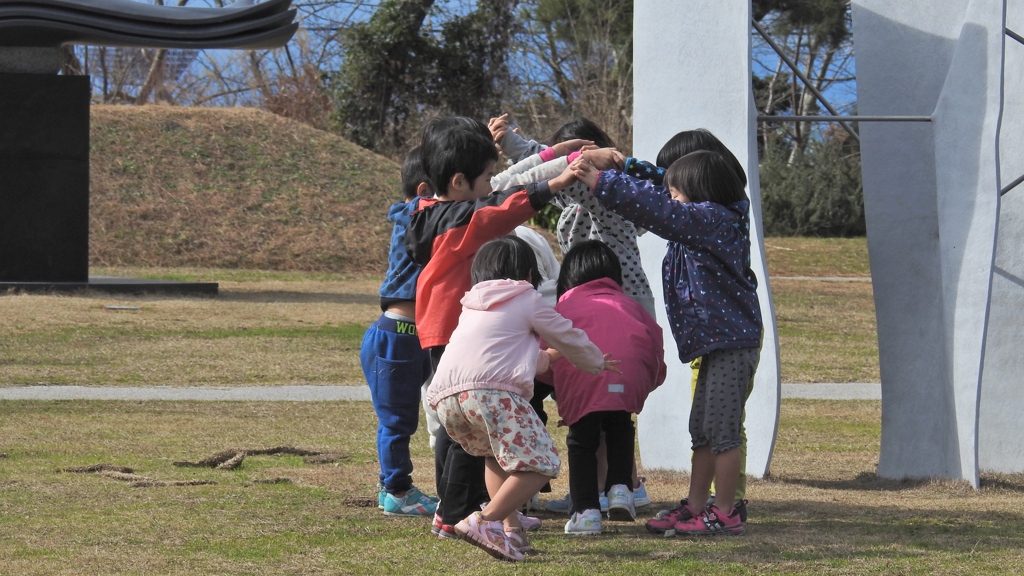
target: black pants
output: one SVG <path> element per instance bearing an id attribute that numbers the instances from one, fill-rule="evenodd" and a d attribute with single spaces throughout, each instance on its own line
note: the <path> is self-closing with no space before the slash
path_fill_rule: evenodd
<path id="1" fill-rule="evenodd" d="M 437 512 L 442 517 L 442 523 L 452 526 L 474 512 L 480 510 L 480 504 L 489 499 L 484 478 L 485 458 L 473 456 L 465 452 L 461 445 L 450 438 L 443 425 L 438 431 L 435 442 L 435 478 L 437 494 L 440 500 Z M 430 348 L 431 360 L 435 373 L 445 346 Z"/>
<path id="2" fill-rule="evenodd" d="M 608 468 L 605 486 L 609 488 L 621 483 L 632 491 L 632 469 L 634 454 L 634 428 L 630 413 L 625 411 L 600 411 L 587 414 L 570 426 L 567 438 L 568 457 L 570 476 L 569 480 L 572 503 L 570 514 L 591 509 L 600 509 L 598 486 L 596 452 L 600 444 L 601 432 L 604 430 L 607 448 Z"/>

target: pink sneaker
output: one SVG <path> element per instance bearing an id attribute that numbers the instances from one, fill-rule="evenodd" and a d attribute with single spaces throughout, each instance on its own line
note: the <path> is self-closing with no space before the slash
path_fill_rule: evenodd
<path id="1" fill-rule="evenodd" d="M 697 536 L 722 535 L 742 535 L 744 531 L 744 523 L 735 507 L 726 515 L 713 505 L 708 505 L 701 514 L 684 522 L 677 522 L 674 529 L 679 533 Z"/>
<path id="2" fill-rule="evenodd" d="M 532 547 L 530 544 L 529 539 L 524 528 L 518 528 L 505 531 L 505 535 L 512 545 L 518 550 L 523 553 L 532 551 Z"/>
<path id="3" fill-rule="evenodd" d="M 663 534 L 669 530 L 674 530 L 678 522 L 686 522 L 694 517 L 694 512 L 688 507 L 688 499 L 684 499 L 680 501 L 680 506 L 666 512 L 659 514 L 659 516 L 646 522 L 645 526 L 648 531 L 658 534 Z"/>
<path id="4" fill-rule="evenodd" d="M 508 561 L 523 561 L 523 555 L 511 543 L 505 533 L 501 522 L 489 521 L 484 520 L 480 512 L 475 512 L 455 525 L 455 530 L 458 535 L 471 544 L 480 548 L 496 559 Z"/>
<path id="5" fill-rule="evenodd" d="M 541 526 L 541 521 L 539 518 L 533 517 L 528 516 L 517 511 L 518 518 L 523 528 L 527 531 L 533 531 L 538 530 Z"/>

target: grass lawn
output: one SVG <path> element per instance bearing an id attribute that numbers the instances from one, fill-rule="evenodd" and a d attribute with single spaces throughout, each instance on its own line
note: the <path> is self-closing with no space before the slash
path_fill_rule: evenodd
<path id="1" fill-rule="evenodd" d="M 450 566 L 475 573 L 570 574 L 948 574 L 1009 573 L 1024 563 L 1024 476 L 985 477 L 978 492 L 958 482 L 891 482 L 873 475 L 878 452 L 880 403 L 872 401 L 784 401 L 772 479 L 751 481 L 748 536 L 705 540 L 654 538 L 638 523 L 607 523 L 600 537 L 568 537 L 561 532 L 565 517 L 541 512 L 544 525 L 532 540 L 538 551 L 517 567 L 499 563 L 465 543 L 431 538 L 426 519 L 385 518 L 375 509 L 375 420 L 370 403 L 34 402 L 0 401 L 0 500 L 0 575 L 89 574 L 431 574 L 451 571 Z M 283 445 L 342 453 L 347 457 L 335 464 L 307 464 L 298 456 L 248 456 L 237 470 L 178 468 L 172 461 L 201 459 L 227 448 L 257 449 Z M 139 487 L 100 474 L 64 473 L 56 469 L 100 463 L 131 467 L 137 475 L 164 481 L 207 480 L 212 485 Z M 647 472 L 653 504 L 640 518 L 672 504 L 683 493 L 688 478 L 680 474 Z M 433 462 L 424 436 L 415 437 L 413 447 L 420 485 L 429 486 Z M 555 482 L 553 498 L 568 490 L 565 476 Z M 564 428 L 554 430 L 564 451 Z"/>
<path id="2" fill-rule="evenodd" d="M 365 327 L 380 315 L 376 294 L 380 277 L 213 269 L 165 269 L 93 268 L 92 274 L 220 282 L 221 292 L 216 298 L 187 298 L 162 296 L 58 295 L 6 295 L 0 301 L 0 386 L 40 385 L 137 386 L 353 385 L 365 384 L 358 363 L 358 350 Z M 879 382 L 878 361 L 871 283 L 792 280 L 779 279 L 771 282 L 780 338 L 783 382 Z M 766 242 L 772 276 L 862 276 L 866 269 L 865 239 L 832 239 L 771 238 Z M 139 311 L 109 311 L 103 305 L 138 305 Z"/>

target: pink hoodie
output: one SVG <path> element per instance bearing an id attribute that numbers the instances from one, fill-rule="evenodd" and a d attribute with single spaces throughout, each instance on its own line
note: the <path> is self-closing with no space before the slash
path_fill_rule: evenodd
<path id="1" fill-rule="evenodd" d="M 548 354 L 540 349 L 538 337 L 543 337 L 550 347 L 557 349 L 571 362 L 590 374 L 600 374 L 604 364 L 603 353 L 588 339 L 586 334 L 556 312 L 528 281 L 492 280 L 478 283 L 462 299 L 463 308 L 458 324 L 442 357 L 427 393 L 427 403 L 433 407 L 445 397 L 472 389 L 494 389 L 512 392 L 528 400 L 533 396 L 533 380 L 537 374 L 548 370 L 550 362 Z"/>
<path id="2" fill-rule="evenodd" d="M 649 393 L 662 384 L 666 377 L 662 329 L 640 304 L 624 294 L 621 288 L 612 279 L 602 278 L 578 286 L 564 293 L 555 309 L 587 333 L 595 344 L 621 362 L 618 366 L 622 374 L 606 371 L 596 375 L 585 373 L 561 360 L 552 364 L 552 373 L 544 374 L 540 380 L 553 382 L 560 417 L 570 426 L 590 412 L 621 410 L 636 413 L 640 412 Z"/>

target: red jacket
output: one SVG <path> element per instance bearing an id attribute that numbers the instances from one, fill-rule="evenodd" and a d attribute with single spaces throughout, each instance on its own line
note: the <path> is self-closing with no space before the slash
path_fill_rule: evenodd
<path id="1" fill-rule="evenodd" d="M 624 294 L 620 286 L 610 279 L 602 278 L 578 286 L 564 293 L 554 310 L 572 322 L 573 327 L 583 330 L 594 344 L 603 352 L 612 354 L 611 359 L 622 361 L 618 366 L 622 375 L 608 370 L 593 376 L 578 369 L 563 358 L 551 364 L 551 371 L 537 378 L 554 384 L 559 416 L 570 426 L 587 414 L 598 411 L 626 411 L 632 413 L 640 412 L 649 393 L 662 384 L 666 377 L 662 329 L 640 304 Z"/>
<path id="2" fill-rule="evenodd" d="M 471 287 L 470 272 L 474 255 L 481 246 L 488 241 L 509 234 L 519 225 L 533 217 L 550 201 L 552 194 L 545 182 L 494 193 L 484 198 L 468 201 L 440 201 L 430 204 L 421 203 L 419 209 L 412 214 L 405 238 L 407 250 L 413 261 L 424 267 L 417 281 L 416 327 L 422 348 L 447 345 L 458 322 L 462 307 L 460 301 Z"/>

